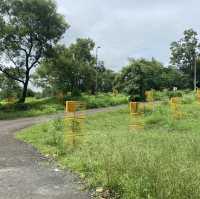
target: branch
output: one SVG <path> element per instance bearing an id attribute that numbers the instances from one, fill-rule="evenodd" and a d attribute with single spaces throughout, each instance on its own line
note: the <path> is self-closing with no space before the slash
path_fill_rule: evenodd
<path id="1" fill-rule="evenodd" d="M 12 57 L 10 56 L 9 52 L 7 53 L 6 54 L 10 60 L 14 65 L 17 70 L 19 77 L 21 74 L 19 68 Z"/>
<path id="2" fill-rule="evenodd" d="M 16 68 L 17 66 L 14 60 L 10 55 L 11 54 L 7 53 L 6 54 L 10 60 L 14 65 Z"/>
<path id="3" fill-rule="evenodd" d="M 33 39 L 31 35 L 30 36 L 30 42 L 31 44 L 28 55 L 30 56 L 33 48 Z"/>
<path id="4" fill-rule="evenodd" d="M 29 67 L 29 58 L 31 57 L 31 53 L 33 48 L 33 41 L 31 35 L 30 38 L 31 45 L 29 49 L 29 51 L 30 52 L 26 53 L 26 70 L 29 71 L 31 71 L 29 70 L 33 67 Z"/>
<path id="5" fill-rule="evenodd" d="M 29 68 L 30 71 L 33 67 L 34 67 L 37 62 L 38 64 L 39 59 L 41 58 L 42 52 L 42 48 L 40 48 L 38 55 L 35 55 L 35 62 L 34 60 Z"/>
<path id="6" fill-rule="evenodd" d="M 20 82 L 23 84 L 26 83 L 24 81 L 14 76 L 4 69 L 3 70 L 3 66 L 1 64 L 0 67 L 0 71 L 6 75 L 7 77 Z"/>
<path id="7" fill-rule="evenodd" d="M 19 49 L 25 52 L 26 56 L 28 54 L 26 49 L 25 49 L 21 47 Z"/>

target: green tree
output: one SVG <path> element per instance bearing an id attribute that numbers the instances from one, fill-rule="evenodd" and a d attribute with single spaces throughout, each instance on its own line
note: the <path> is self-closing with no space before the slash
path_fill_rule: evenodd
<path id="1" fill-rule="evenodd" d="M 113 89 L 114 83 L 113 85 L 116 75 L 117 74 L 113 71 L 109 69 L 108 69 L 104 66 L 104 62 L 102 61 L 98 63 L 97 67 L 95 67 L 95 69 L 97 73 L 97 91 L 100 92 L 112 92 L 113 90 Z"/>
<path id="2" fill-rule="evenodd" d="M 197 87 L 200 88 L 200 58 L 198 57 L 196 61 L 197 73 Z"/>
<path id="3" fill-rule="evenodd" d="M 136 59 L 131 59 L 128 65 L 122 69 L 121 73 L 118 74 L 115 80 L 115 87 L 119 90 L 124 92 L 128 94 L 133 98 L 143 100 L 144 98 L 145 91 L 153 89 L 158 90 L 162 90 L 160 89 L 168 88 L 167 89 L 175 87 L 175 86 L 179 88 L 185 88 L 182 82 L 186 80 L 187 76 L 183 74 L 184 73 L 175 68 L 171 67 L 166 68 L 159 62 L 154 59 L 150 60 L 142 59 L 134 60 Z"/>
<path id="4" fill-rule="evenodd" d="M 21 88 L 18 83 L 14 80 L 12 80 L 8 79 L 5 75 L 1 73 L 0 76 L 0 98 L 3 99 L 15 98 L 19 97 L 21 92 Z"/>
<path id="5" fill-rule="evenodd" d="M 42 87 L 47 89 L 47 87 L 53 89 L 55 93 L 63 92 L 64 93 L 70 92 L 75 95 L 80 93 L 82 91 L 92 91 L 95 87 L 95 66 L 94 68 L 95 62 L 95 57 L 91 53 L 95 45 L 91 39 L 77 39 L 76 43 L 74 43 L 67 48 L 64 46 L 58 46 L 54 48 L 49 56 L 48 60 L 45 60 L 40 67 L 36 70 L 36 78 L 39 83 L 38 85 Z"/>
<path id="6" fill-rule="evenodd" d="M 27 91 L 30 78 L 31 70 L 38 65 L 45 56 L 48 50 L 52 48 L 59 40 L 68 27 L 67 23 L 65 21 L 63 16 L 57 13 L 56 8 L 56 3 L 52 0 L 1 0 L 0 5 L 0 22 L 1 26 L 0 35 L 0 60 L 1 62 L 0 67 L 0 71 L 4 73 L 7 77 L 13 80 L 20 82 L 23 86 L 23 90 L 20 98 L 20 102 L 24 102 L 27 94 Z M 15 69 L 14 71 L 10 72 L 11 67 Z"/>
<path id="7" fill-rule="evenodd" d="M 197 32 L 196 33 L 193 29 L 189 29 L 184 31 L 184 36 L 179 41 L 175 42 L 172 43 L 170 48 L 171 50 L 171 62 L 174 66 L 175 65 L 182 71 L 190 77 L 189 81 L 190 87 L 192 87 L 194 71 L 195 61 L 197 57 L 198 55 L 199 57 L 200 44 L 199 44 Z M 198 73 L 200 72 L 199 70 Z"/>
<path id="8" fill-rule="evenodd" d="M 99 79 L 100 83 L 100 92 L 112 92 L 114 87 L 114 81 L 116 77 L 116 73 L 113 71 L 109 69 L 106 69 L 101 75 Z"/>
<path id="9" fill-rule="evenodd" d="M 184 73 L 180 70 L 173 66 L 170 66 L 166 68 L 164 67 L 162 70 L 161 77 L 162 81 L 161 86 L 162 89 L 166 88 L 167 89 L 173 89 L 173 87 L 177 87 L 179 89 L 186 89 L 190 87 L 189 80 L 189 75 Z"/>
<path id="10" fill-rule="evenodd" d="M 144 75 L 140 61 L 132 60 L 131 59 L 129 65 L 123 68 L 121 72 L 116 78 L 116 83 L 115 87 L 119 90 L 120 90 L 128 94 L 133 98 L 141 99 L 144 98 L 144 93 L 145 89 L 144 84 Z"/>

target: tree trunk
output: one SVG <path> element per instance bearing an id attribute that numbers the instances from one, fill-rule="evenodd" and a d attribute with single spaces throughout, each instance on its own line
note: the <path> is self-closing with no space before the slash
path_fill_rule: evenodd
<path id="1" fill-rule="evenodd" d="M 29 80 L 29 72 L 27 72 L 26 77 L 25 84 L 24 82 L 23 88 L 22 95 L 20 99 L 19 98 L 19 103 L 24 103 L 27 95 L 28 86 Z"/>
<path id="2" fill-rule="evenodd" d="M 94 95 L 96 94 L 96 86 L 94 84 L 91 88 L 91 94 Z"/>

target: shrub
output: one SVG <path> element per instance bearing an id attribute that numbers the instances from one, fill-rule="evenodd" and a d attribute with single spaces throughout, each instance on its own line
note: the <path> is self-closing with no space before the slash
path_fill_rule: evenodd
<path id="1" fill-rule="evenodd" d="M 17 103 L 15 104 L 14 105 L 14 110 L 17 111 L 26 111 L 30 109 L 30 106 L 28 104 L 24 103 Z"/>
<path id="2" fill-rule="evenodd" d="M 133 96 L 129 96 L 129 101 L 141 102 L 144 101 L 144 97 L 143 97 L 139 95 L 135 95 Z"/>
<path id="3" fill-rule="evenodd" d="M 195 96 L 193 95 L 185 95 L 184 97 L 183 95 L 182 102 L 184 104 L 192 104 L 195 100 Z"/>
<path id="4" fill-rule="evenodd" d="M 176 91 L 178 92 L 170 91 L 169 90 L 168 95 L 170 99 L 173 97 L 182 97 L 183 96 L 182 92 Z"/>

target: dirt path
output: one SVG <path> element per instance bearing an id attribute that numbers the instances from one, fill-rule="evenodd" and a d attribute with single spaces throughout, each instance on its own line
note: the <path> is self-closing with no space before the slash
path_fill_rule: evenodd
<path id="1" fill-rule="evenodd" d="M 60 117 L 63 117 L 63 114 L 57 114 L 57 115 L 37 117 L 35 118 L 28 118 L 6 121 L 0 121 L 0 199 L 86 199 L 90 198 L 88 193 L 86 191 L 82 191 L 83 188 L 78 179 L 74 175 L 67 171 L 61 171 L 56 168 L 54 164 L 51 164 L 42 156 L 31 146 L 26 144 L 19 141 L 14 138 L 17 131 L 25 128 L 34 124 L 43 122 Z M 86 111 L 86 114 L 91 114 L 99 112 L 105 112 L 110 111 L 124 107 L 125 106 L 117 106 L 117 107 L 97 109 L 90 110 Z"/>

